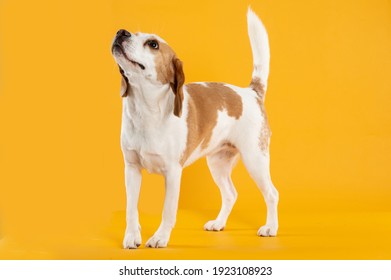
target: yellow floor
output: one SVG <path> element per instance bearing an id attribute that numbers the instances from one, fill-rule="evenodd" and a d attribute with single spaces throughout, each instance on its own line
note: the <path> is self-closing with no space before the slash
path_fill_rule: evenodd
<path id="1" fill-rule="evenodd" d="M 124 226 L 125 212 L 119 212 L 113 213 L 111 220 L 105 227 L 93 233 L 86 231 L 79 235 L 43 237 L 31 237 L 30 242 L 22 242 L 5 237 L 0 242 L 0 259 L 391 259 L 391 212 L 355 213 L 283 213 L 280 218 L 281 227 L 278 238 L 261 238 L 256 236 L 258 224 L 254 218 L 235 212 L 231 215 L 227 228 L 222 232 L 204 232 L 201 227 L 208 218 L 213 216 L 212 212 L 193 212 L 185 210 L 180 210 L 178 216 L 178 223 L 172 235 L 169 247 L 164 249 L 153 249 L 144 247 L 147 238 L 151 236 L 159 223 L 159 216 L 141 215 L 143 244 L 138 250 L 121 250 L 121 245 Z"/>

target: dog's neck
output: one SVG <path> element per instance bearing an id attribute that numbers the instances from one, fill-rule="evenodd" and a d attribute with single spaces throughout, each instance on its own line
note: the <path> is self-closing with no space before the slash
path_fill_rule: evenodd
<path id="1" fill-rule="evenodd" d="M 152 126 L 161 125 L 162 122 L 173 116 L 174 95 L 169 84 L 161 85 L 156 85 L 149 83 L 130 83 L 127 96 L 123 98 L 123 106 L 124 112 L 127 118 L 136 125 L 144 126 Z"/>

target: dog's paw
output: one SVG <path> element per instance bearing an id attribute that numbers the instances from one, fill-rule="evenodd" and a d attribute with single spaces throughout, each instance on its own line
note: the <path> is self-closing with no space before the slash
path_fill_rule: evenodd
<path id="1" fill-rule="evenodd" d="M 124 249 L 135 249 L 140 246 L 142 241 L 140 231 L 138 230 L 139 231 L 127 232 L 126 231 L 125 236 L 123 241 L 123 245 Z"/>
<path id="2" fill-rule="evenodd" d="M 272 237 L 277 236 L 277 234 L 278 226 L 272 225 L 265 225 L 261 227 L 260 227 L 257 233 L 258 236 L 267 237 Z"/>
<path id="3" fill-rule="evenodd" d="M 209 231 L 220 231 L 224 230 L 225 226 L 225 223 L 222 222 L 217 220 L 210 220 L 212 221 L 208 221 L 204 226 L 204 230 Z"/>
<path id="4" fill-rule="evenodd" d="M 163 234 L 157 233 L 156 233 L 147 241 L 146 246 L 146 247 L 157 248 L 166 248 L 169 240 L 169 236 Z"/>

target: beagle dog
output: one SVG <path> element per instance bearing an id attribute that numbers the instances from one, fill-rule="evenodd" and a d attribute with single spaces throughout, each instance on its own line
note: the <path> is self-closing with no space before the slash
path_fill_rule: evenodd
<path id="1" fill-rule="evenodd" d="M 141 180 L 141 170 L 145 169 L 149 172 L 161 174 L 165 177 L 165 197 L 161 223 L 157 231 L 146 243 L 147 247 L 166 247 L 176 220 L 182 170 L 199 158 L 206 156 L 208 166 L 214 180 L 221 192 L 222 206 L 218 216 L 204 225 L 204 229 L 210 231 L 220 231 L 224 229 L 229 215 L 237 198 L 237 193 L 231 179 L 231 172 L 241 155 L 246 168 L 262 193 L 267 206 L 266 224 L 258 229 L 258 236 L 276 236 L 278 228 L 277 206 L 279 195 L 271 180 L 269 168 L 269 155 L 270 131 L 264 105 L 270 61 L 268 36 L 265 28 L 254 12 L 249 8 L 247 14 L 248 32 L 253 54 L 253 71 L 250 86 L 243 88 L 224 83 L 210 82 L 203 82 L 184 84 L 185 79 L 182 63 L 173 50 L 163 39 L 156 35 L 141 33 L 131 33 L 122 29 L 118 31 L 112 45 L 112 53 L 122 75 L 121 92 L 123 105 L 122 110 L 121 144 L 125 165 L 125 176 L 127 203 L 126 212 L 126 228 L 123 244 L 123 248 L 137 248 L 142 243 L 140 231 L 138 208 Z"/>

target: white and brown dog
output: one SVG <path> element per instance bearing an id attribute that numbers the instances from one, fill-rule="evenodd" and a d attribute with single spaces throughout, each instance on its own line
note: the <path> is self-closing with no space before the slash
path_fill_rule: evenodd
<path id="1" fill-rule="evenodd" d="M 166 247 L 176 221 L 182 169 L 205 155 L 209 168 L 215 182 L 220 190 L 222 198 L 222 206 L 217 218 L 206 223 L 205 230 L 220 231 L 224 228 L 237 197 L 237 193 L 230 176 L 240 154 L 248 171 L 262 193 L 267 206 L 267 223 L 258 230 L 258 236 L 276 236 L 278 228 L 277 206 L 279 195 L 270 178 L 269 163 L 269 143 L 271 134 L 264 107 L 265 93 L 266 92 L 270 58 L 267 32 L 258 17 L 249 9 L 247 14 L 248 32 L 252 49 L 254 65 L 250 87 L 243 88 L 223 83 L 205 82 L 184 84 L 185 79 L 182 64 L 170 46 L 157 35 L 141 33 L 132 34 L 125 30 L 118 30 L 112 46 L 112 52 L 122 74 L 121 93 L 123 102 L 121 143 L 125 164 L 125 178 L 127 198 L 126 220 L 127 224 L 123 244 L 124 248 L 136 248 L 142 243 L 141 238 L 138 211 L 138 203 L 141 181 L 141 169 L 161 174 L 165 177 L 166 192 L 161 224 L 156 232 L 146 243 L 146 247 Z"/>

